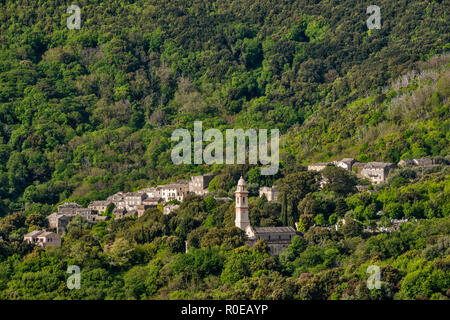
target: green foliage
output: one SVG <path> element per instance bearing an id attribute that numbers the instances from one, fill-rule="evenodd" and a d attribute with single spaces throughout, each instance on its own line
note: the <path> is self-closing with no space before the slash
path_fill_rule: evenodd
<path id="1" fill-rule="evenodd" d="M 450 299 L 448 236 L 450 229 L 448 154 L 449 126 L 449 36 L 445 1 L 401 1 L 395 5 L 386 0 L 381 0 L 383 29 L 366 31 L 365 2 L 285 1 L 198 2 L 141 0 L 129 2 L 108 0 L 100 11 L 96 2 L 82 3 L 82 29 L 68 30 L 65 24 L 66 3 L 51 2 L 43 6 L 7 0 L 1 8 L 0 69 L 0 258 L 0 299 L 370 299 Z M 235 204 L 190 195 L 173 214 L 163 215 L 158 208 L 149 210 L 141 217 L 106 221 L 93 226 L 79 216 L 70 222 L 61 247 L 43 249 L 21 241 L 27 232 L 47 227 L 45 218 L 62 201 L 75 201 L 83 205 L 121 191 L 127 192 L 211 171 L 217 174 L 208 187 L 215 196 L 232 197 L 237 179 L 243 174 L 254 197 L 259 187 L 277 185 L 281 193 L 280 204 L 258 199 L 250 200 L 250 219 L 254 226 L 296 225 L 301 233 L 279 257 L 268 256 L 265 242 L 246 248 L 243 232 L 233 226 Z M 193 120 L 203 120 L 205 128 L 279 128 L 282 134 L 280 172 L 273 177 L 262 176 L 258 165 L 173 165 L 170 155 L 174 143 L 170 138 L 174 128 L 192 128 Z M 320 190 L 321 173 L 306 171 L 302 165 L 352 156 L 360 161 L 397 161 L 430 156 L 444 160 L 435 168 L 407 168 L 391 172 L 388 183 L 354 195 L 355 175 L 336 167 L 327 167 L 322 173 L 329 183 Z M 384 283 L 381 290 L 370 291 L 365 284 L 367 265 L 381 265 Z M 69 291 L 65 284 L 70 263 L 82 267 L 82 289 Z M 393 227 L 391 219 L 410 219 L 396 231 L 367 233 L 362 228 Z"/>
<path id="2" fill-rule="evenodd" d="M 332 166 L 328 166 L 320 172 L 327 181 L 325 188 L 328 190 L 333 191 L 337 193 L 345 195 L 355 191 L 355 186 L 357 182 L 356 176 L 347 170 L 339 167 Z"/>

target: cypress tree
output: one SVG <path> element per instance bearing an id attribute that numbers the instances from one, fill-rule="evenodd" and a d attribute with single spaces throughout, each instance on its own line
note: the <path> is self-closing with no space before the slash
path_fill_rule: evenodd
<path id="1" fill-rule="evenodd" d="M 287 198 L 285 192 L 282 192 L 281 197 L 281 221 L 284 226 L 286 226 L 288 223 L 287 204 Z"/>

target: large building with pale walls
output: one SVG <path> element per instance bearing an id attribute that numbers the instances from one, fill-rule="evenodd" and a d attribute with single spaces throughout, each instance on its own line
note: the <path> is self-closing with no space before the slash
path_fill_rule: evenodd
<path id="1" fill-rule="evenodd" d="M 315 163 L 308 165 L 307 170 L 310 171 L 315 171 L 319 172 L 325 168 L 330 163 Z"/>
<path id="2" fill-rule="evenodd" d="M 163 213 L 164 215 L 168 215 L 169 214 L 175 210 L 177 210 L 179 207 L 179 205 L 173 204 L 169 204 L 163 207 Z"/>
<path id="3" fill-rule="evenodd" d="M 269 253 L 272 255 L 278 255 L 284 251 L 291 243 L 292 238 L 297 234 L 293 227 L 252 227 L 249 220 L 248 211 L 248 192 L 245 181 L 242 176 L 238 182 L 235 194 L 236 201 L 235 208 L 235 226 L 244 231 L 247 238 L 247 244 L 251 246 L 255 245 L 258 240 L 264 240 L 267 244 L 269 248 Z"/>
<path id="4" fill-rule="evenodd" d="M 339 161 L 335 161 L 334 164 L 338 167 L 340 167 L 349 171 L 353 170 L 352 169 L 353 164 L 357 161 L 356 160 L 352 158 L 343 158 L 343 159 Z"/>
<path id="5" fill-rule="evenodd" d="M 274 201 L 278 201 L 279 192 L 276 186 L 271 186 L 273 187 L 261 187 L 259 190 L 259 197 L 262 197 L 264 194 L 268 202 Z"/>
<path id="6" fill-rule="evenodd" d="M 88 209 L 91 209 L 100 213 L 102 213 L 106 212 L 106 210 L 112 206 L 112 201 L 106 200 L 102 201 L 93 201 L 88 205 Z"/>
<path id="7" fill-rule="evenodd" d="M 161 190 L 161 198 L 163 198 L 165 202 L 168 202 L 172 200 L 177 200 L 181 202 L 189 192 L 189 180 L 178 180 L 180 181 L 166 185 L 162 185 L 157 187 Z"/>
<path id="8" fill-rule="evenodd" d="M 48 222 L 49 226 L 49 229 L 55 229 L 58 234 L 63 234 L 61 233 L 65 232 L 67 226 L 75 215 L 71 214 L 60 214 L 55 212 L 50 215 L 46 218 Z"/>
<path id="9" fill-rule="evenodd" d="M 156 187 L 150 187 L 143 189 L 137 192 L 141 193 L 145 193 L 147 196 L 147 198 L 161 198 L 161 192 L 160 188 Z"/>
<path id="10" fill-rule="evenodd" d="M 24 241 L 44 247 L 51 247 L 60 246 L 61 244 L 61 238 L 58 234 L 51 232 L 50 232 L 43 230 L 36 230 L 29 233 L 24 236 Z"/>
<path id="11" fill-rule="evenodd" d="M 61 214 L 75 215 L 77 209 L 81 209 L 82 207 L 82 206 L 76 203 L 64 203 L 58 206 L 58 213 Z"/>
<path id="12" fill-rule="evenodd" d="M 137 208 L 137 216 L 139 217 L 143 216 L 146 210 L 151 208 L 155 208 L 157 206 L 155 205 L 151 205 L 141 204 L 143 205 L 138 205 Z"/>
<path id="13" fill-rule="evenodd" d="M 389 173 L 391 169 L 392 169 L 396 166 L 392 163 L 376 162 L 370 162 L 365 164 L 361 172 L 362 176 L 367 178 L 374 184 L 379 184 L 386 181 Z"/>
<path id="14" fill-rule="evenodd" d="M 142 201 L 147 197 L 147 193 L 130 192 L 129 193 L 125 193 L 124 196 L 125 207 L 127 211 L 133 211 L 137 210 L 137 206 L 138 206 L 142 205 Z"/>
<path id="15" fill-rule="evenodd" d="M 210 183 L 214 177 L 215 176 L 211 174 L 207 174 L 205 175 L 193 176 L 191 177 L 191 181 L 189 183 L 189 192 L 198 195 L 204 195 L 208 193 L 209 182 Z"/>

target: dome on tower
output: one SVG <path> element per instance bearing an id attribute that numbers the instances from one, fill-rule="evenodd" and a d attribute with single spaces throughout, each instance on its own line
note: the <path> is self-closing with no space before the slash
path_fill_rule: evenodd
<path id="1" fill-rule="evenodd" d="M 246 183 L 242 176 L 241 176 L 238 182 L 238 186 L 246 186 Z"/>

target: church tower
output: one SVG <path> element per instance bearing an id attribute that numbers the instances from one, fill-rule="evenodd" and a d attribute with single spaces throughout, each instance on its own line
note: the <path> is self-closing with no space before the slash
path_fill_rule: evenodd
<path id="1" fill-rule="evenodd" d="M 245 231 L 246 227 L 250 225 L 248 214 L 248 193 L 245 181 L 242 176 L 241 176 L 238 182 L 237 188 L 235 192 L 236 203 L 235 212 L 235 226 Z"/>

